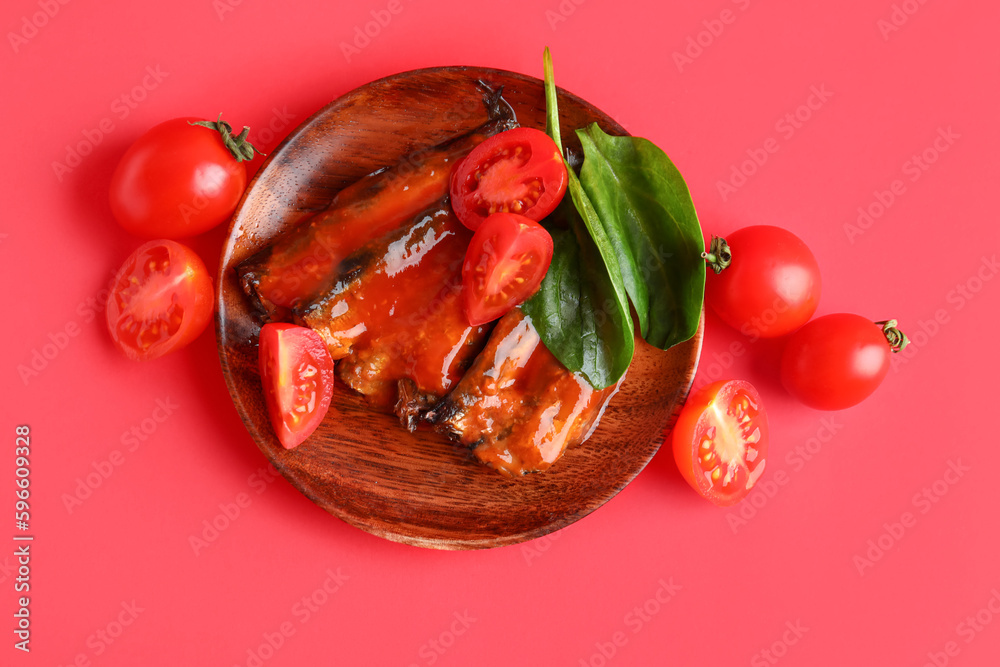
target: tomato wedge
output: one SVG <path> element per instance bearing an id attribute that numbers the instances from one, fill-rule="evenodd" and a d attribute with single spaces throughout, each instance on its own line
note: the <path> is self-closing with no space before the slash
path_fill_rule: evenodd
<path id="1" fill-rule="evenodd" d="M 543 132 L 530 128 L 515 128 L 491 137 L 479 145 L 457 165 L 452 175 L 450 190 L 453 210 L 461 222 L 474 232 L 489 215 L 498 212 L 518 213 L 535 221 L 540 221 L 555 209 L 565 193 L 568 177 L 565 164 L 555 143 Z"/>
<path id="2" fill-rule="evenodd" d="M 495 320 L 532 295 L 537 290 L 549 267 L 553 253 L 553 242 L 550 234 L 536 222 L 518 214 L 496 213 L 487 218 L 473 236 L 466 254 L 462 272 L 465 310 L 470 326 L 477 326 Z"/>
<path id="3" fill-rule="evenodd" d="M 736 503 L 747 495 L 765 469 L 769 433 L 767 415 L 758 393 L 749 382 L 732 380 L 717 382 L 706 386 L 688 398 L 673 430 L 673 453 L 681 474 L 698 493 L 718 506 L 728 506 Z"/>
<path id="4" fill-rule="evenodd" d="M 299 445 L 313 433 L 322 421 L 329 407 L 334 385 L 334 364 L 328 351 L 319 335 L 311 329 L 286 323 L 268 323 L 262 327 L 259 339 L 259 367 L 269 416 L 276 435 L 284 448 L 291 449 Z"/>
<path id="5" fill-rule="evenodd" d="M 187 345 L 207 327 L 213 311 L 212 281 L 201 258 L 188 247 L 170 240 L 158 240 L 145 243 L 129 256 L 116 274 L 106 310 L 107 324 L 114 343 L 129 359 L 146 360 L 155 358 Z"/>

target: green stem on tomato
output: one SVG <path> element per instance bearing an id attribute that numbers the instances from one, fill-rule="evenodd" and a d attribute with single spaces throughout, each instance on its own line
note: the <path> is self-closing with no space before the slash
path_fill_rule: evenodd
<path id="1" fill-rule="evenodd" d="M 731 264 L 732 258 L 731 251 L 724 238 L 713 236 L 710 245 L 709 250 L 702 253 L 701 257 L 706 260 L 709 266 L 717 275 Z"/>
<path id="2" fill-rule="evenodd" d="M 876 325 L 880 326 L 893 352 L 897 353 L 903 350 L 909 342 L 908 338 L 902 331 L 897 328 L 897 321 L 893 319 L 891 320 L 874 322 Z"/>
<path id="3" fill-rule="evenodd" d="M 237 162 L 252 160 L 255 154 L 266 155 L 251 144 L 248 140 L 249 127 L 244 126 L 239 135 L 233 138 L 232 127 L 227 121 L 222 121 L 220 112 L 217 121 L 202 121 L 190 122 L 191 125 L 202 126 L 219 132 L 224 144 Z"/>

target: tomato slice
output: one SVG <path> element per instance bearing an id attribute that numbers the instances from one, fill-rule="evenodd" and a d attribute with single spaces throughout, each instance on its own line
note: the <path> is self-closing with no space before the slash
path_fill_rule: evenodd
<path id="1" fill-rule="evenodd" d="M 262 327 L 259 339 L 259 367 L 269 416 L 278 439 L 286 449 L 292 449 L 308 438 L 321 423 L 329 407 L 334 385 L 334 364 L 328 351 L 319 335 L 311 329 L 286 323 L 268 323 Z"/>
<path id="2" fill-rule="evenodd" d="M 477 326 L 495 320 L 532 295 L 536 291 L 549 267 L 553 253 L 553 242 L 550 234 L 536 222 L 518 214 L 508 213 L 496 213 L 489 216 L 474 234 L 467 251 L 462 272 L 465 310 L 470 326 Z"/>
<path id="3" fill-rule="evenodd" d="M 498 212 L 517 213 L 535 221 L 540 221 L 555 209 L 565 193 L 568 177 L 565 164 L 555 143 L 543 132 L 530 128 L 515 128 L 491 137 L 479 145 L 457 165 L 452 175 L 450 190 L 453 210 L 463 224 L 474 232 L 489 215 Z"/>
<path id="4" fill-rule="evenodd" d="M 673 430 L 673 453 L 679 469 L 683 476 L 696 491 L 716 505 L 725 506 L 735 504 L 747 495 L 765 469 L 769 435 L 767 415 L 757 390 L 748 382 L 732 380 L 717 382 L 706 386 L 688 398 Z"/>
<path id="5" fill-rule="evenodd" d="M 129 256 L 116 274 L 106 311 L 108 328 L 115 344 L 129 359 L 140 360 L 153 359 L 185 346 L 197 337 L 208 325 L 213 311 L 212 282 L 204 264 L 196 253 L 182 244 L 168 240 L 155 240 L 143 244 Z"/>

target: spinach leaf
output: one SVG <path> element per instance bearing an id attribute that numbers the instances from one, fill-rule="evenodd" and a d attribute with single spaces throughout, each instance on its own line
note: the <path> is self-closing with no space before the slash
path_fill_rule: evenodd
<path id="1" fill-rule="evenodd" d="M 620 261 L 621 277 L 638 316 L 641 333 L 647 342 L 663 350 L 693 337 L 699 323 L 704 295 L 705 263 L 701 256 L 704 246 L 702 232 L 690 194 L 682 176 L 663 151 L 647 140 L 637 137 L 608 135 L 595 123 L 585 130 L 577 130 L 585 155 L 580 177 L 583 188 L 605 229 L 607 239 Z"/>

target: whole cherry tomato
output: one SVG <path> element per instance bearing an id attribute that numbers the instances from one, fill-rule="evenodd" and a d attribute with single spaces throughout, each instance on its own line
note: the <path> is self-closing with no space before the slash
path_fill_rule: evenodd
<path id="1" fill-rule="evenodd" d="M 233 137 L 230 124 L 220 120 L 214 122 L 193 118 L 179 118 L 159 124 L 140 137 L 125 153 L 112 176 L 110 191 L 110 205 L 114 216 L 124 229 L 140 237 L 176 239 L 196 235 L 230 219 L 246 187 L 247 175 L 242 161 L 252 159 L 255 148 L 245 140 L 249 129 L 245 127 L 240 135 Z"/>
<path id="2" fill-rule="evenodd" d="M 903 333 L 897 329 L 895 320 L 875 323 L 859 315 L 842 313 L 827 315 L 811 321 L 791 336 L 784 350 L 781 363 L 782 382 L 791 394 L 810 407 L 823 410 L 840 410 L 856 405 L 873 393 L 881 383 L 889 370 L 891 354 L 904 348 L 908 341 Z"/>
<path id="3" fill-rule="evenodd" d="M 731 262 L 725 269 L 713 265 L 717 275 L 708 275 L 706 282 L 706 300 L 723 321 L 753 339 L 777 337 L 790 333 L 805 324 L 815 312 L 821 294 L 821 277 L 816 259 L 804 242 L 787 230 L 772 226 L 751 226 L 732 232 L 724 241 L 715 239 L 707 256 L 713 259 L 731 254 Z M 728 249 L 720 247 L 720 242 L 728 245 Z"/>

